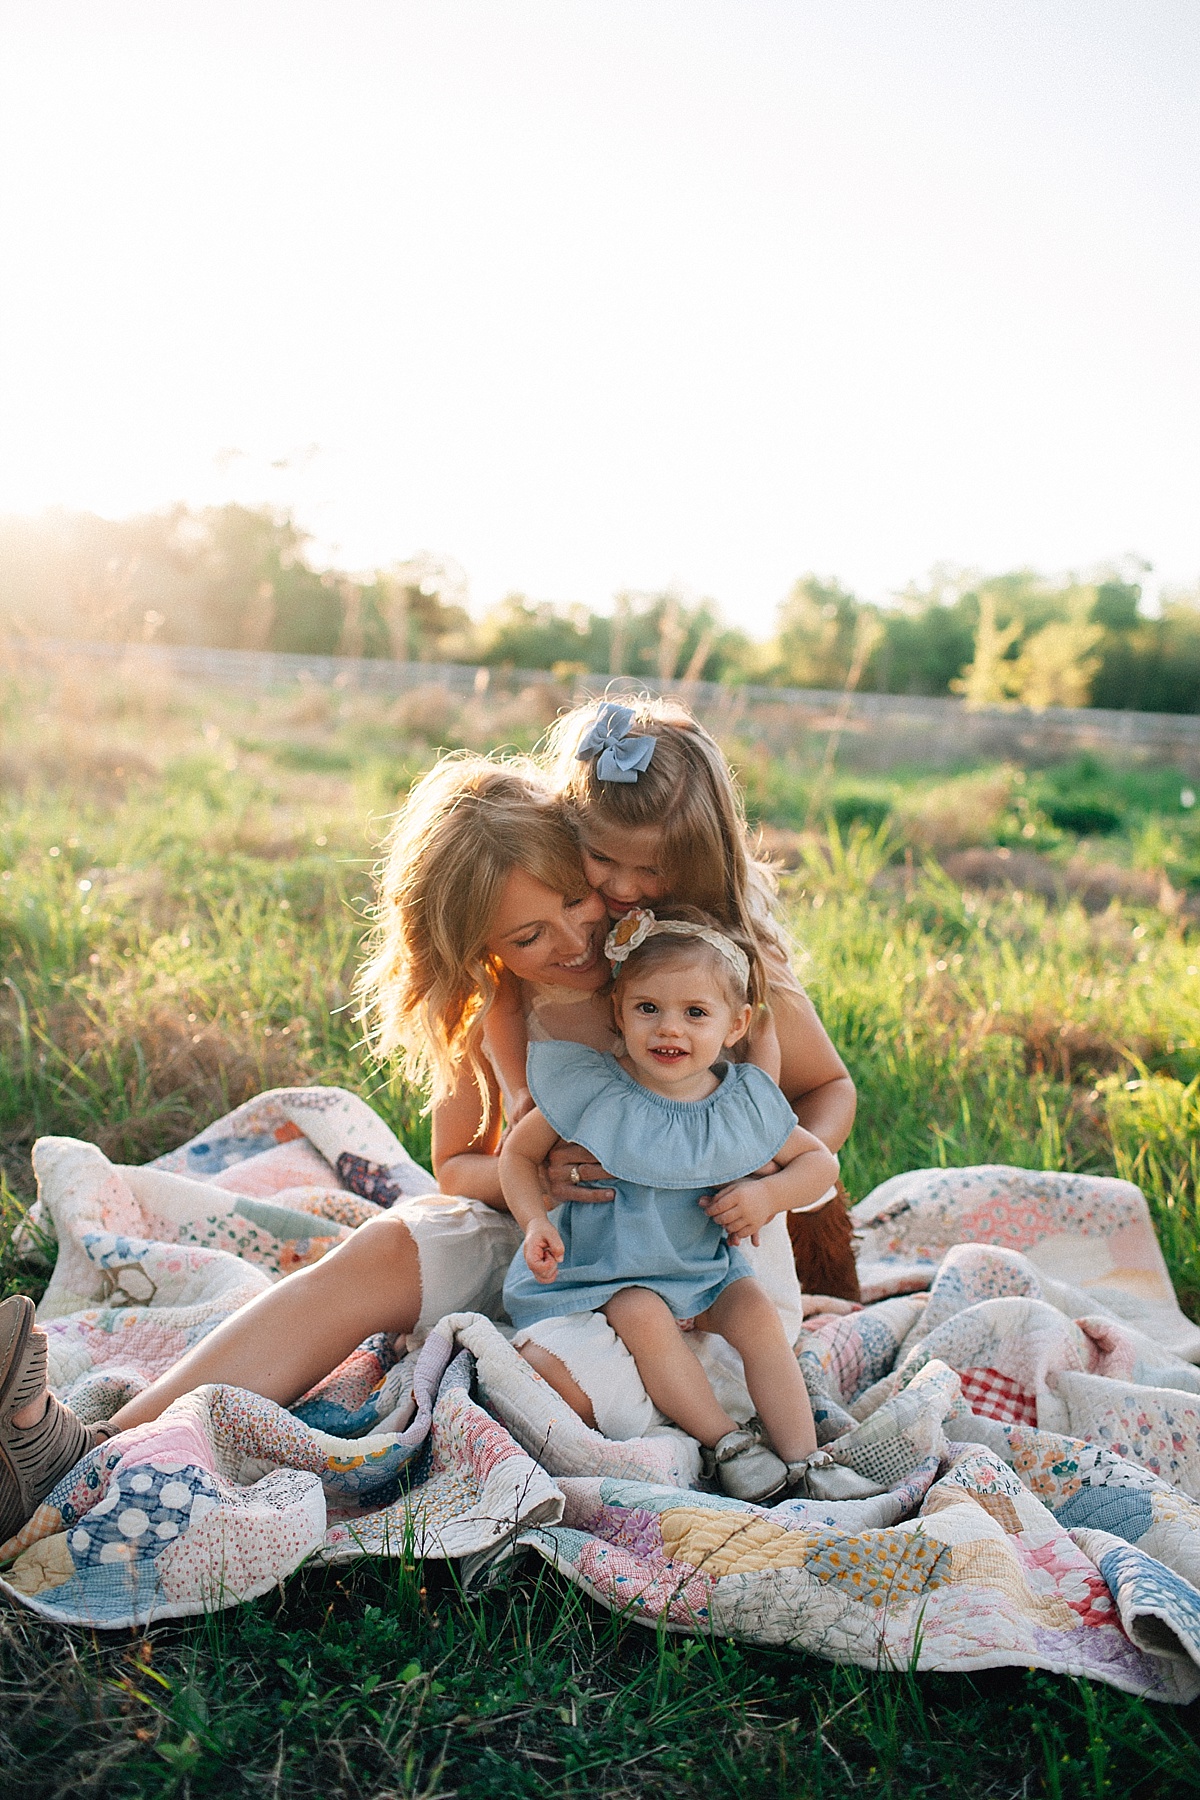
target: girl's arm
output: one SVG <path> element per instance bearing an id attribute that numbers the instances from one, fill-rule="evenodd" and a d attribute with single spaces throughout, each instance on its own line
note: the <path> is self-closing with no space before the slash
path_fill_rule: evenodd
<path id="1" fill-rule="evenodd" d="M 546 1283 L 553 1281 L 564 1253 L 562 1239 L 548 1218 L 542 1194 L 540 1167 L 558 1135 L 535 1106 L 506 1136 L 499 1158 L 500 1180 L 509 1211 L 525 1229 L 524 1253 L 527 1264 L 537 1280 Z"/>
<path id="2" fill-rule="evenodd" d="M 808 997 L 798 990 L 772 986 L 770 1000 L 781 1052 L 781 1068 L 778 1081 L 801 1125 L 833 1151 L 840 1149 L 851 1131 L 856 1109 L 856 1094 L 853 1081 Z"/>
<path id="3" fill-rule="evenodd" d="M 513 1098 L 511 1107 L 506 1108 L 509 1126 L 515 1124 L 533 1105 L 526 1078 L 528 1035 L 519 982 L 505 969 L 501 973 L 498 989 L 484 1024 L 484 1042 L 497 1072 L 502 1089 Z"/>
<path id="4" fill-rule="evenodd" d="M 838 1159 L 813 1133 L 797 1126 L 775 1157 L 776 1172 L 760 1177 L 749 1176 L 720 1190 L 712 1199 L 702 1203 L 704 1210 L 726 1230 L 731 1245 L 748 1236 L 756 1243 L 759 1230 L 779 1212 L 802 1209 L 820 1200 L 836 1182 L 839 1170 Z"/>

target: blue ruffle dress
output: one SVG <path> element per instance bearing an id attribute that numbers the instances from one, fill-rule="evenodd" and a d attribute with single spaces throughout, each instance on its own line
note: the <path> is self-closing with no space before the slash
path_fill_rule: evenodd
<path id="1" fill-rule="evenodd" d="M 520 1329 L 548 1318 L 599 1309 L 621 1289 L 636 1285 L 660 1293 L 677 1319 L 702 1313 L 732 1281 L 753 1274 L 747 1259 L 728 1246 L 723 1230 L 697 1204 L 700 1198 L 764 1165 L 783 1146 L 797 1122 L 777 1084 L 754 1065 L 728 1064 L 713 1094 L 694 1102 L 671 1100 L 643 1087 L 622 1069 L 615 1057 L 572 1042 L 530 1043 L 527 1068 L 530 1091 L 542 1114 L 564 1140 L 580 1143 L 613 1177 L 614 1202 L 565 1202 L 550 1215 L 564 1242 L 565 1255 L 553 1284 L 538 1284 L 518 1251 L 504 1283 L 504 1307 Z"/>

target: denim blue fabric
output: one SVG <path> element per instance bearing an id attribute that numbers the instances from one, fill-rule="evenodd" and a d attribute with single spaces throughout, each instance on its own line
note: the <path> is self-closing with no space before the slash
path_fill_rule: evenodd
<path id="1" fill-rule="evenodd" d="M 611 1203 L 567 1202 L 550 1214 L 564 1241 L 565 1255 L 554 1283 L 538 1284 L 518 1251 L 503 1287 L 506 1310 L 518 1328 L 564 1314 L 598 1309 L 624 1287 L 643 1286 L 659 1293 L 678 1319 L 704 1311 L 731 1282 L 751 1274 L 749 1264 L 696 1202 L 722 1185 L 752 1172 L 775 1155 L 795 1127 L 795 1117 L 782 1093 L 764 1072 L 750 1065 L 726 1065 L 715 1092 L 699 1102 L 673 1101 L 645 1089 L 623 1070 L 614 1057 L 571 1042 L 531 1043 L 527 1067 L 530 1090 L 541 1112 L 564 1139 L 580 1143 L 612 1176 L 617 1198 Z"/>

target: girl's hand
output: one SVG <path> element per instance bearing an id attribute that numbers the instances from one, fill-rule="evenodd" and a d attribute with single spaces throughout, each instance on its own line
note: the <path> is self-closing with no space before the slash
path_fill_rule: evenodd
<path id="1" fill-rule="evenodd" d="M 862 1304 L 825 1295 L 804 1293 L 802 1297 L 803 1316 L 806 1318 L 818 1315 L 846 1315 L 862 1310 Z"/>
<path id="2" fill-rule="evenodd" d="M 527 1265 L 537 1281 L 546 1285 L 554 1281 L 564 1254 L 564 1247 L 560 1236 L 549 1220 L 536 1220 L 527 1225 L 524 1242 L 524 1254 Z"/>
<path id="3" fill-rule="evenodd" d="M 515 1125 L 529 1112 L 533 1109 L 535 1103 L 528 1087 L 522 1087 L 513 1094 L 511 1106 L 506 1104 L 507 1128 L 510 1129 Z"/>
<path id="4" fill-rule="evenodd" d="M 755 1179 L 751 1176 L 723 1187 L 716 1194 L 699 1200 L 700 1207 L 725 1230 L 729 1246 L 734 1247 L 746 1237 L 756 1246 L 759 1241 L 759 1232 L 779 1210 L 772 1204 L 769 1196 L 764 1199 Z"/>
<path id="5" fill-rule="evenodd" d="M 579 1145 L 560 1141 L 554 1146 L 541 1166 L 544 1190 L 549 1208 L 568 1201 L 587 1202 L 612 1202 L 616 1196 L 613 1188 L 580 1187 L 581 1182 L 609 1182 L 613 1178 L 593 1158 L 591 1154 Z"/>

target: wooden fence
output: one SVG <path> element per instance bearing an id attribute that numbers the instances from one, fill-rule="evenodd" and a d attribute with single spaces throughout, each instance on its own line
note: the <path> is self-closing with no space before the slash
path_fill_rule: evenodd
<path id="1" fill-rule="evenodd" d="M 28 666 L 105 665 L 134 677 L 149 671 L 210 685 L 281 689 L 307 683 L 344 690 L 397 696 L 434 687 L 458 697 L 518 695 L 530 689 L 550 690 L 562 706 L 595 694 L 667 693 L 683 699 L 718 735 L 734 734 L 775 751 L 791 750 L 826 758 L 832 737 L 841 766 L 879 770 L 902 765 L 949 766 L 999 759 L 1037 767 L 1089 751 L 1110 761 L 1173 766 L 1190 775 L 1200 774 L 1200 717 L 1080 708 L 1035 710 L 1009 706 L 971 709 L 957 699 L 694 682 L 662 683 L 655 680 L 590 674 L 563 679 L 547 671 L 486 668 L 454 663 L 413 663 L 188 646 L 126 644 L 44 639 L 8 644 L 8 661 Z"/>

